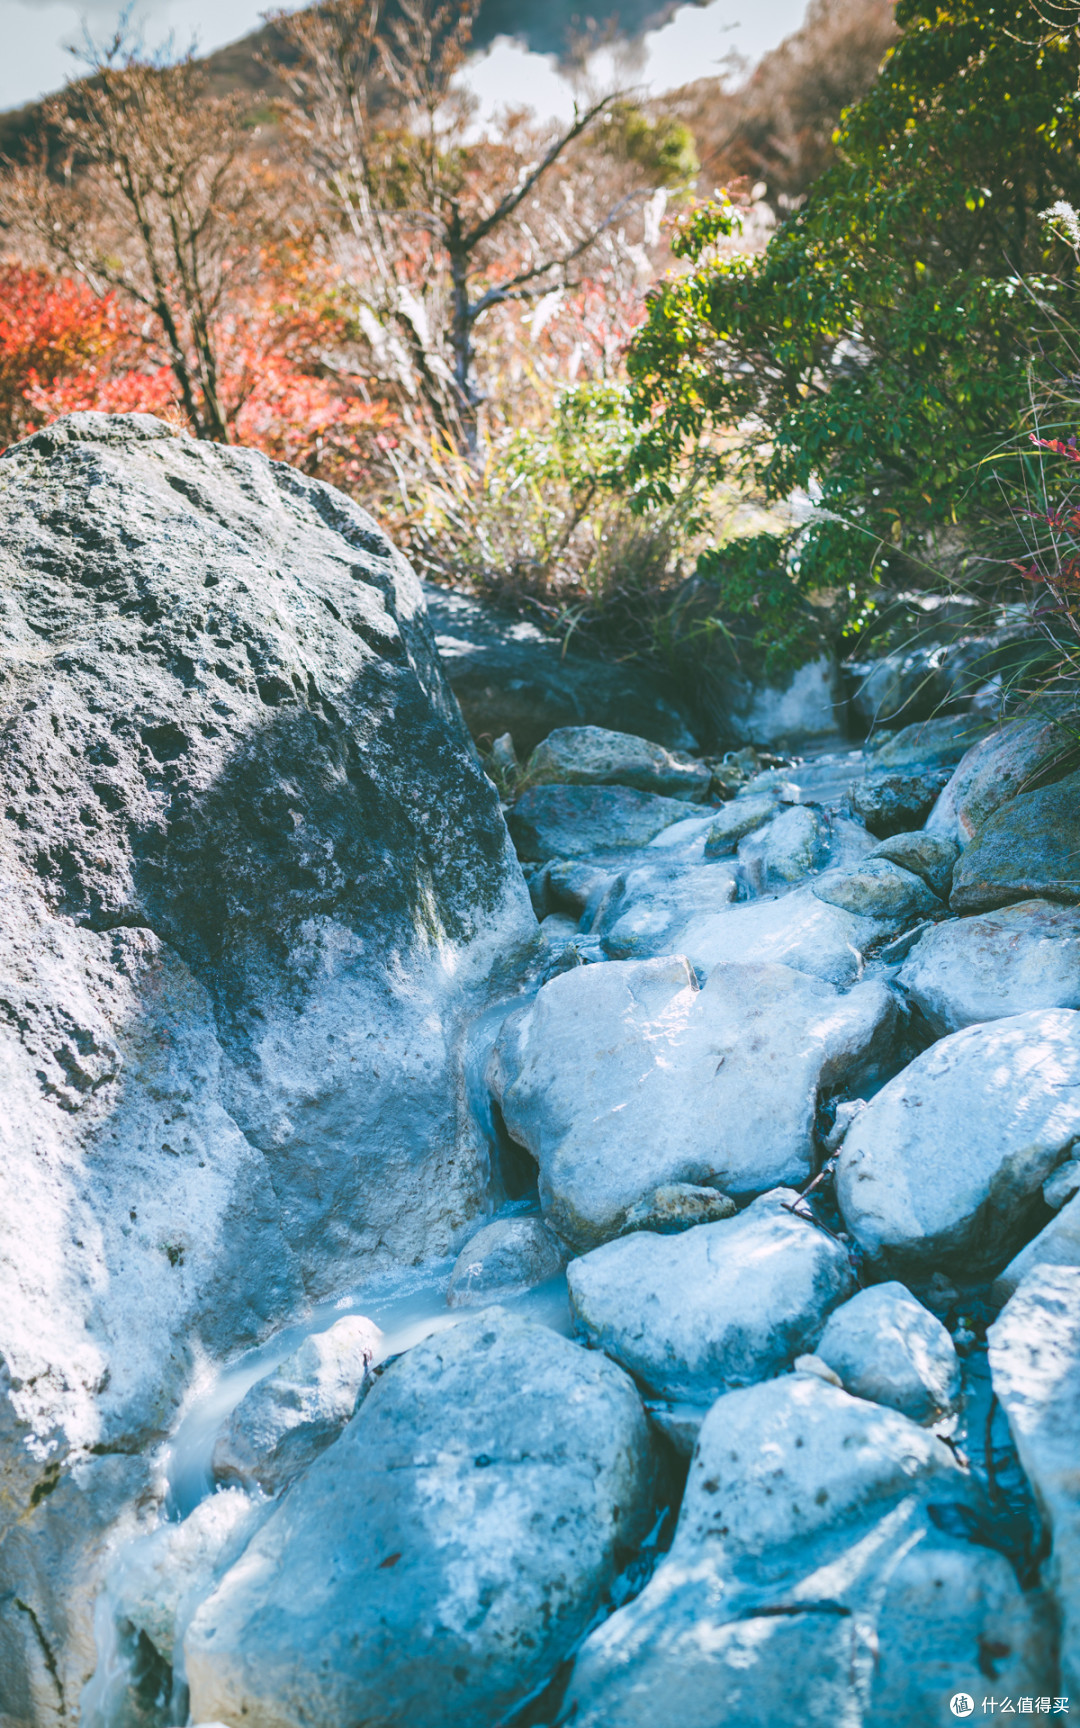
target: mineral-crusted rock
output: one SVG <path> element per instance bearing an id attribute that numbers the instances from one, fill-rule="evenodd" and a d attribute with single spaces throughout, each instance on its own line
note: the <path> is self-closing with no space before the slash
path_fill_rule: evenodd
<path id="1" fill-rule="evenodd" d="M 296 1351 L 250 1388 L 227 1419 L 213 1450 L 212 1470 L 219 1481 L 257 1485 L 270 1495 L 278 1492 L 336 1438 L 371 1385 L 373 1365 L 379 1353 L 381 1333 L 372 1322 L 361 1316 L 346 1316 L 324 1332 L 310 1335 Z"/>
<path id="2" fill-rule="evenodd" d="M 896 1412 L 853 1398 L 811 1374 L 799 1373 L 728 1394 L 714 1403 L 702 1426 L 672 1549 L 641 1594 L 589 1634 L 577 1658 L 560 1718 L 579 1728 L 648 1728 L 674 1721 L 682 1728 L 779 1723 L 808 1728 L 926 1728 L 956 1691 L 988 1697 L 985 1667 L 991 1650 L 998 1695 L 1046 1692 L 1053 1658 L 1050 1624 L 1038 1593 L 1023 1594 L 1005 1555 L 942 1534 L 928 1507 L 986 1513 L 946 1445 Z"/>
<path id="3" fill-rule="evenodd" d="M 1018 796 L 988 818 L 976 833 L 954 870 L 950 906 L 957 912 L 983 911 L 1028 897 L 1075 903 L 1080 901 L 1080 773 L 1058 782 Z"/>
<path id="4" fill-rule="evenodd" d="M 1033 899 L 975 916 L 951 920 L 926 931 L 907 955 L 898 980 L 939 1036 L 972 1024 L 1019 1014 L 1033 1009 L 1059 1007 L 1080 1009 L 1080 909 Z"/>
<path id="5" fill-rule="evenodd" d="M 1080 1133 L 1080 1012 L 1059 1009 L 1033 1012 L 963 1029 L 933 1045 L 885 1086 L 858 1117 L 844 1141 L 837 1167 L 836 1192 L 847 1226 L 867 1251 L 898 1268 L 937 1270 L 973 1276 L 998 1269 L 1037 1228 L 1044 1213 L 1041 1188 Z"/>
<path id="6" fill-rule="evenodd" d="M 526 861 L 582 857 L 591 853 L 644 846 L 666 827 L 687 817 L 686 802 L 619 786 L 603 786 L 550 784 L 524 791 L 508 813 L 508 824 L 520 857 Z"/>
<path id="7" fill-rule="evenodd" d="M 447 1304 L 453 1307 L 483 1304 L 522 1292 L 559 1274 L 567 1262 L 568 1253 L 542 1219 L 532 1216 L 498 1219 L 487 1225 L 466 1244 L 455 1263 L 447 1295 Z"/>
<path id="8" fill-rule="evenodd" d="M 569 1654 L 599 1607 L 624 1554 L 642 1540 L 653 1519 L 653 1456 L 644 1410 L 629 1377 L 601 1355 L 499 1309 L 490 1309 L 416 1346 L 386 1370 L 341 1438 L 297 1482 L 191 1622 L 184 1644 L 193 1720 L 249 1721 L 281 1728 L 343 1728 L 363 1720 L 388 1728 L 461 1728 L 463 1724 L 493 1724 Z"/>
<path id="9" fill-rule="evenodd" d="M 1023 1468 L 1034 1490 L 1051 1538 L 1049 1576 L 1061 1618 L 1060 1693 L 1075 1696 L 1080 1688 L 1080 1502 L 1077 1495 L 1077 1433 L 1080 1422 L 1080 1267 L 1043 1265 L 1030 1272 L 988 1333 L 993 1390 L 1005 1411 Z"/>
<path id="10" fill-rule="evenodd" d="M 960 1390 L 960 1368 L 954 1344 L 944 1325 L 898 1282 L 865 1288 L 833 1312 L 816 1347 L 816 1354 L 834 1371 L 847 1392 L 897 1410 L 919 1424 L 931 1422 L 952 1410 Z"/>
<path id="11" fill-rule="evenodd" d="M 339 492 L 250 451 L 190 441 L 146 416 L 73 415 L 7 451 L 1 460 L 0 964 L 8 1007 L 0 1049 L 0 1434 L 4 1434 L 0 1574 L 27 1608 L 0 1609 L 0 1693 L 19 1699 L 47 1648 L 71 1713 L 95 1655 L 75 1623 L 89 1614 L 85 1563 L 117 1509 L 112 1479 L 127 1470 L 131 1497 L 146 1490 L 145 1467 L 129 1455 L 165 1429 L 197 1360 L 236 1355 L 316 1292 L 353 1281 L 360 1267 L 448 1248 L 486 1204 L 487 1158 L 466 1110 L 459 1049 L 467 1022 L 486 1002 L 493 965 L 513 966 L 535 939 L 535 923 L 499 810 L 441 673 L 417 581 L 368 515 Z M 55 1592 L 49 1552 L 64 1554 L 70 1577 Z M 42 1562 L 25 1574 L 15 1549 L 36 1544 Z"/>
<path id="12" fill-rule="evenodd" d="M 847 1252 L 833 1237 L 790 1209 L 798 1195 L 791 1189 L 779 1189 L 760 1198 L 738 1216 L 668 1237 L 641 1231 L 606 1244 L 571 1262 L 568 1271 L 571 1308 L 578 1328 L 592 1347 L 602 1349 L 656 1396 L 708 1405 L 722 1392 L 774 1376 L 812 1348 L 830 1311 L 854 1290 L 854 1276 Z"/>
<path id="13" fill-rule="evenodd" d="M 1018 796 L 1066 773 L 1078 754 L 1073 728 L 1056 718 L 1033 716 L 1006 722 L 968 750 L 940 796 L 927 822 L 927 830 L 966 846 L 995 812 Z"/>
<path id="14" fill-rule="evenodd" d="M 700 990 L 684 959 L 674 958 L 586 967 L 555 978 L 504 1023 L 488 1065 L 488 1078 L 510 1134 L 537 1159 L 543 1213 L 562 1238 L 581 1251 L 619 1234 L 632 1207 L 663 1183 L 688 1182 L 740 1197 L 809 1178 L 815 1116 L 819 1093 L 865 1073 L 890 1057 L 897 1026 L 897 1001 L 882 983 L 868 981 L 843 997 L 828 985 L 782 966 L 719 966 Z"/>
<path id="15" fill-rule="evenodd" d="M 884 858 L 921 877 L 940 900 L 947 902 L 955 863 L 960 854 L 960 848 L 955 841 L 920 831 L 893 835 L 879 842 L 868 856 L 875 858 Z"/>

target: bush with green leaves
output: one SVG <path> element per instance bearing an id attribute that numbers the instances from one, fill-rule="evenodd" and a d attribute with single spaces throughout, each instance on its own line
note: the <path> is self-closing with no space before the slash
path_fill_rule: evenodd
<path id="1" fill-rule="evenodd" d="M 1039 215 L 1057 200 L 1080 203 L 1080 17 L 1076 8 L 1013 0 L 957 0 L 949 6 L 901 0 L 896 15 L 903 32 L 866 97 L 844 115 L 837 137 L 837 160 L 758 257 L 728 256 L 718 244 L 736 230 L 737 212 L 723 201 L 699 210 L 684 222 L 674 248 L 692 267 L 656 294 L 628 358 L 639 432 L 626 477 L 639 509 L 669 502 L 687 455 L 720 430 L 710 457 L 717 473 L 736 463 L 769 500 L 807 489 L 820 506 L 787 553 L 793 604 L 822 589 L 840 598 L 849 628 L 898 589 L 947 580 L 1002 510 L 991 457 L 1011 437 L 1027 405 L 1029 356 L 1052 367 L 1057 320 L 1046 313 L 1063 292 L 1060 272 L 1068 251 Z M 773 625 L 763 617 L 758 646 L 767 647 Z"/>

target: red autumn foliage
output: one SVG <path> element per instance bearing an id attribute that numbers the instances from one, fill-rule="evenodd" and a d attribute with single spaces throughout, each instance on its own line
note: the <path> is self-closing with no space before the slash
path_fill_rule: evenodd
<path id="1" fill-rule="evenodd" d="M 217 332 L 222 360 L 221 392 L 232 438 L 346 487 L 361 485 L 372 464 L 392 442 L 395 417 L 386 403 L 365 401 L 362 381 L 334 367 L 347 336 L 346 322 L 325 285 L 313 290 L 296 265 L 266 277 L 266 285 L 221 318 Z M 98 297 L 84 283 L 14 262 L 0 263 L 0 448 L 62 415 L 81 410 L 156 413 L 183 425 L 173 372 L 156 350 L 150 333 L 112 292 Z"/>

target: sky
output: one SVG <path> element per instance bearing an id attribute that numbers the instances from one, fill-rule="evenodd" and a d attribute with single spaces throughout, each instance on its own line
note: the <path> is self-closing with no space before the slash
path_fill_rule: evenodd
<path id="1" fill-rule="evenodd" d="M 806 0 L 713 0 L 705 6 L 682 5 L 668 24 L 644 37 L 639 67 L 634 67 L 633 82 L 647 84 L 656 93 L 722 69 L 732 52 L 751 62 L 799 26 Z M 8 43 L 0 62 L 0 109 L 16 107 L 62 85 L 74 65 L 66 46 L 82 39 L 84 23 L 96 39 L 108 36 L 119 12 L 116 0 L 0 0 L 0 41 Z M 485 113 L 507 105 L 529 105 L 542 115 L 564 117 L 572 110 L 573 94 L 549 58 L 530 53 L 507 38 L 499 38 L 487 53 L 474 59 L 469 78 Z M 257 28 L 270 0 L 140 0 L 133 13 L 148 43 L 157 44 L 171 33 L 182 48 L 195 41 L 202 52 L 215 50 Z"/>

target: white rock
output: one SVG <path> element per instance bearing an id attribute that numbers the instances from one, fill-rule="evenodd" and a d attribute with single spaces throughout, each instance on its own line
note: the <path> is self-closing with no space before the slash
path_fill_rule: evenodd
<path id="1" fill-rule="evenodd" d="M 240 1488 L 232 1487 L 208 1496 L 180 1523 L 165 1522 L 148 1535 L 132 1543 L 116 1558 L 108 1579 L 115 1615 L 146 1635 L 162 1657 L 172 1665 L 178 1641 L 198 1603 L 209 1593 L 220 1576 L 235 1562 L 265 1517 L 265 1507 L 253 1502 Z"/>
<path id="2" fill-rule="evenodd" d="M 994 1392 L 1005 1410 L 1022 1465 L 1033 1487 L 1052 1538 L 1050 1579 L 1061 1617 L 1061 1694 L 1080 1695 L 1080 1495 L 1078 1491 L 1077 1435 L 1080 1428 L 1080 1267 L 1043 1266 L 1031 1271 L 987 1334 Z"/>
<path id="3" fill-rule="evenodd" d="M 827 1314 L 850 1294 L 855 1282 L 848 1254 L 833 1237 L 788 1209 L 797 1197 L 793 1189 L 779 1189 L 758 1199 L 740 1216 L 669 1237 L 640 1232 L 603 1246 L 570 1263 L 567 1275 L 574 1323 L 593 1348 L 601 1348 L 657 1396 L 709 1405 L 721 1392 L 774 1376 L 814 1346 Z"/>
<path id="4" fill-rule="evenodd" d="M 712 816 L 705 843 L 706 857 L 719 857 L 733 854 L 741 841 L 768 822 L 778 813 L 780 807 L 776 798 L 768 794 L 732 800 Z"/>
<path id="5" fill-rule="evenodd" d="M 995 1649 L 995 1690 L 1013 1694 L 1046 1690 L 1052 1646 L 1037 1597 L 1024 1597 L 1004 1555 L 941 1536 L 926 1512 L 928 1501 L 966 1503 L 972 1496 L 970 1481 L 941 1442 L 896 1413 L 851 1397 L 811 1375 L 797 1374 L 719 1398 L 703 1422 L 672 1549 L 641 1594 L 591 1633 L 579 1654 L 562 1709 L 575 1728 L 716 1728 L 773 1723 L 809 1728 L 922 1728 L 941 1719 L 942 1702 L 957 1691 L 986 1696 L 986 1651 Z"/>
<path id="6" fill-rule="evenodd" d="M 820 1091 L 853 1080 L 889 1057 L 896 1025 L 897 1004 L 885 985 L 868 981 L 844 997 L 822 982 L 778 965 L 716 967 L 701 991 L 685 960 L 675 957 L 582 968 L 555 978 L 504 1023 L 488 1066 L 488 1079 L 511 1135 L 538 1160 L 543 1212 L 559 1236 L 581 1251 L 620 1233 L 630 1208 L 661 1185 L 677 1181 L 712 1187 L 736 1197 L 807 1179 L 811 1171 L 815 1114 Z"/>
<path id="7" fill-rule="evenodd" d="M 833 1312 L 816 1347 L 816 1353 L 837 1375 L 850 1394 L 892 1408 L 921 1424 L 934 1421 L 952 1409 L 960 1392 L 961 1370 L 952 1339 L 943 1324 L 898 1282 L 865 1288 Z"/>
<path id="8" fill-rule="evenodd" d="M 1004 1304 L 1031 1273 L 1042 1266 L 1060 1266 L 1080 1268 L 1080 1193 L 1063 1207 L 1014 1257 L 994 1281 L 993 1295 L 996 1302 Z"/>
<path id="9" fill-rule="evenodd" d="M 775 892 L 801 881 L 826 861 L 828 853 L 828 827 L 823 815 L 807 806 L 792 805 L 764 826 L 744 838 L 738 845 L 739 880 L 744 892 L 755 897 Z"/>
<path id="10" fill-rule="evenodd" d="M 346 1316 L 322 1333 L 308 1335 L 298 1350 L 250 1388 L 226 1420 L 212 1454 L 212 1468 L 216 1479 L 257 1485 L 269 1494 L 277 1493 L 338 1436 L 371 1384 L 373 1364 L 378 1357 L 382 1333 L 372 1321 L 360 1316 Z"/>
<path id="11" fill-rule="evenodd" d="M 452 1272 L 447 1295 L 447 1305 L 454 1307 L 482 1304 L 522 1292 L 559 1274 L 566 1264 L 567 1253 L 543 1220 L 533 1216 L 496 1219 L 473 1237 L 459 1255 Z"/>
<path id="12" fill-rule="evenodd" d="M 943 909 L 940 901 L 921 877 L 885 859 L 871 858 L 854 867 L 828 870 L 813 883 L 812 890 L 817 898 L 851 913 L 896 927 L 913 922 L 929 913 Z"/>
<path id="13" fill-rule="evenodd" d="M 1042 1190 L 1044 1202 L 1056 1212 L 1080 1189 L 1080 1159 L 1074 1158 L 1058 1168 L 1044 1184 Z"/>
<path id="14" fill-rule="evenodd" d="M 1000 1266 L 1032 1230 L 1041 1202 L 1041 1187 L 1080 1132 L 1080 1012 L 1049 1009 L 960 1030 L 923 1053 L 875 1096 L 848 1133 L 837 1163 L 836 1192 L 847 1225 L 864 1248 L 897 1268 L 941 1269 L 973 1276 Z"/>
<path id="15" fill-rule="evenodd" d="M 974 916 L 951 920 L 928 930 L 910 951 L 898 979 L 938 1035 L 966 1026 L 1039 1008 L 1080 1008 L 1080 908 L 1035 899 Z"/>
<path id="16" fill-rule="evenodd" d="M 723 908 L 736 898 L 736 876 L 734 862 L 694 863 L 673 866 L 649 860 L 615 878 L 597 911 L 589 932 L 601 938 L 605 952 L 617 960 L 672 953 L 672 936 L 689 918 Z"/>
<path id="17" fill-rule="evenodd" d="M 864 969 L 863 951 L 875 942 L 895 933 L 902 921 L 863 917 L 821 901 L 806 884 L 777 899 L 734 905 L 725 911 L 695 912 L 671 929 L 667 939 L 671 950 L 685 955 L 696 969 L 706 973 L 718 965 L 728 963 L 777 963 L 844 988 L 859 979 Z"/>
<path id="18" fill-rule="evenodd" d="M 581 1638 L 615 1579 L 624 1554 L 641 1542 L 655 1519 L 653 1443 L 641 1402 L 628 1377 L 606 1358 L 494 1307 L 424 1341 L 390 1365 L 342 1436 L 285 1495 L 235 1566 L 198 1610 L 184 1640 L 192 1717 L 291 1728 L 367 1722 L 383 1728 L 452 1728 L 497 1722 L 517 1699 L 545 1680 Z"/>

